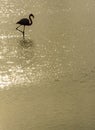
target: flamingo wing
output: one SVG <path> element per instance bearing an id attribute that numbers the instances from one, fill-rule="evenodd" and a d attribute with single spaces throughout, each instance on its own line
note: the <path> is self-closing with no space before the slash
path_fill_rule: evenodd
<path id="1" fill-rule="evenodd" d="M 29 25 L 29 20 L 26 18 L 24 18 L 22 19 L 15 24 L 28 25 Z"/>

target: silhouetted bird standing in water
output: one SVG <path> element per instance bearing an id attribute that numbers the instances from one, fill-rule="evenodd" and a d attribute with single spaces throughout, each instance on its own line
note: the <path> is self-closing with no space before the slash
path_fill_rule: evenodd
<path id="1" fill-rule="evenodd" d="M 34 15 L 32 14 L 30 14 L 29 17 L 29 19 L 25 18 L 22 19 L 15 24 L 20 24 L 16 29 L 21 32 L 23 33 L 23 37 L 24 39 L 25 30 L 25 26 L 29 26 L 32 25 L 33 22 L 31 18 L 32 16 L 34 19 Z M 19 30 L 18 28 L 23 25 L 24 26 L 23 31 Z"/>

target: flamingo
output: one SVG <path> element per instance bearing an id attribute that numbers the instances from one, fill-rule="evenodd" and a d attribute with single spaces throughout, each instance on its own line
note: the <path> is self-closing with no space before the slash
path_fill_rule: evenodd
<path id="1" fill-rule="evenodd" d="M 30 14 L 29 17 L 29 19 L 25 18 L 23 18 L 16 23 L 16 24 L 20 24 L 16 29 L 22 33 L 23 33 L 23 37 L 24 39 L 25 30 L 25 26 L 29 26 L 33 24 L 33 22 L 31 18 L 31 15 L 34 19 L 34 15 L 32 14 Z M 19 28 L 19 27 L 23 25 L 24 27 L 22 32 Z"/>

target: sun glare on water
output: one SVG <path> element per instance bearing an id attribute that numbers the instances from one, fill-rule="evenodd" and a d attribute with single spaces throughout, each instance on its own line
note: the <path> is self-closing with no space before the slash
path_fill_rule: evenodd
<path id="1" fill-rule="evenodd" d="M 9 88 L 15 85 L 21 85 L 34 84 L 38 84 L 44 77 L 44 73 L 43 71 L 36 71 L 36 69 L 38 70 L 39 69 L 35 68 L 34 67 L 30 69 L 31 68 L 23 69 L 21 67 L 17 67 L 17 66 L 15 67 L 11 67 L 13 68 L 9 69 L 7 73 L 2 73 L 1 71 L 0 76 L 0 87 L 1 89 L 6 88 L 8 89 Z"/>

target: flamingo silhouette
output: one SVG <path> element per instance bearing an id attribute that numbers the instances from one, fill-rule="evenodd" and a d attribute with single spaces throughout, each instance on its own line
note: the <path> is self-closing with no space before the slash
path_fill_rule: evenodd
<path id="1" fill-rule="evenodd" d="M 16 23 L 16 24 L 20 24 L 16 29 L 22 33 L 23 33 L 23 37 L 24 39 L 25 31 L 25 26 L 29 26 L 33 24 L 33 22 L 31 18 L 31 15 L 34 19 L 34 15 L 32 14 L 30 14 L 29 17 L 29 19 L 25 18 L 23 18 Z M 24 27 L 22 32 L 19 28 L 19 27 L 23 25 Z"/>

